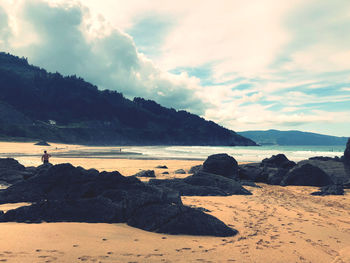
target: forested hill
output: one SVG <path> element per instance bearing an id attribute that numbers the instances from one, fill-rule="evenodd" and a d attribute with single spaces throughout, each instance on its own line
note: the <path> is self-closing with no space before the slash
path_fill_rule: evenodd
<path id="1" fill-rule="evenodd" d="M 183 111 L 165 108 L 153 101 L 137 98 L 131 100 L 124 98 L 122 94 L 115 91 L 105 90 L 101 91 L 95 86 L 76 76 L 65 77 L 58 73 L 49 73 L 45 70 L 28 64 L 27 59 L 0 52 L 0 138 L 28 138 L 69 143 L 115 145 L 228 145 L 256 145 L 253 141 L 222 127 L 211 121 L 207 121 L 196 115 Z"/>
<path id="2" fill-rule="evenodd" d="M 317 145 L 323 146 L 328 145 L 345 145 L 349 137 L 339 137 L 319 134 L 315 133 L 297 131 L 295 130 L 289 131 L 269 130 L 266 131 L 249 131 L 239 132 L 240 135 L 244 136 L 253 140 L 259 144 L 264 145 Z"/>

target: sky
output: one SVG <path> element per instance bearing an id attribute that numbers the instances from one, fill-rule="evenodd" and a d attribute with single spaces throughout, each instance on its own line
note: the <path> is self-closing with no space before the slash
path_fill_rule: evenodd
<path id="1" fill-rule="evenodd" d="M 164 106 L 189 111 L 235 131 L 276 129 L 283 130 L 297 130 L 350 137 L 350 1 L 346 0 L 215 0 L 171 0 L 86 0 L 82 1 L 60 0 L 0 0 L 0 50 L 28 58 L 29 63 L 42 67 L 52 72 L 79 76 L 103 89 L 117 90 L 128 98 L 141 97 L 154 100 Z"/>

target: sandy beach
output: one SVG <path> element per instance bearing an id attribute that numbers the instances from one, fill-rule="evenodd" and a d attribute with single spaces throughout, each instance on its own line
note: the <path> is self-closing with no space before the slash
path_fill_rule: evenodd
<path id="1" fill-rule="evenodd" d="M 15 223 L 0 223 L 0 262 L 338 262 L 350 262 L 350 205 L 349 190 L 342 196 L 330 196 L 322 197 L 309 195 L 318 188 L 290 186 L 285 187 L 260 184 L 261 188 L 245 187 L 254 194 L 250 196 L 207 197 L 182 197 L 184 204 L 191 206 L 204 208 L 230 226 L 238 230 L 239 234 L 234 237 L 224 238 L 157 234 L 130 227 L 125 224 L 50 223 L 33 224 Z M 108 171 L 117 170 L 124 175 L 131 175 L 143 169 L 154 169 L 157 178 L 167 178 L 180 177 L 173 172 L 181 168 L 187 171 L 193 165 L 201 164 L 203 161 L 183 160 L 143 160 L 123 158 L 71 158 L 55 158 L 55 153 L 71 150 L 79 151 L 84 146 L 77 146 L 53 144 L 49 147 L 34 146 L 33 143 L 0 143 L 0 152 L 2 157 L 15 155 L 19 153 L 32 156 L 21 156 L 17 158 L 25 165 L 40 165 L 40 154 L 44 148 L 53 154 L 52 163 L 70 162 L 74 165 Z M 14 203 L 0 206 L 0 210 L 7 210 L 15 207 Z M 157 165 L 166 165 L 169 169 L 155 169 Z M 168 175 L 161 174 L 168 170 Z"/>

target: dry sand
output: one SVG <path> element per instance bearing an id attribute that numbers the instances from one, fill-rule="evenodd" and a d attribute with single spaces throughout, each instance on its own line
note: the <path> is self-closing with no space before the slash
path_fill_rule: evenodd
<path id="1" fill-rule="evenodd" d="M 253 196 L 205 197 L 183 197 L 183 202 L 188 205 L 205 208 L 212 214 L 239 231 L 238 236 L 226 238 L 190 236 L 174 236 L 147 232 L 121 224 L 54 223 L 31 224 L 13 223 L 0 223 L 0 262 L 338 262 L 350 262 L 350 204 L 349 191 L 343 196 L 334 196 L 322 197 L 309 195 L 318 188 L 308 187 L 284 187 L 261 184 L 262 188 L 246 187 L 253 192 Z M 158 177 L 174 177 L 173 170 L 181 168 L 186 169 L 201 162 L 197 161 L 173 160 L 142 160 L 83 158 L 65 160 L 52 158 L 53 163 L 69 161 L 75 165 L 80 165 L 86 168 L 94 167 L 103 170 L 119 170 L 122 174 L 129 175 L 141 169 L 153 169 L 158 165 L 167 165 L 170 175 L 161 175 L 162 169 L 155 169 Z M 21 144 L 22 152 L 34 150 L 32 145 Z M 6 210 L 15 207 L 11 205 L 0 205 L 0 210 Z M 36 157 L 25 157 L 24 162 L 34 162 Z M 0 152 L 5 153 L 4 148 L 0 142 Z M 7 151 L 11 150 L 7 142 Z M 40 148 L 38 154 L 42 153 Z"/>

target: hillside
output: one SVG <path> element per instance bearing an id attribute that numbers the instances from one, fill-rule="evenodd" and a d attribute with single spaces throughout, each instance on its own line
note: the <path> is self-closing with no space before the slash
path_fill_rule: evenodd
<path id="1" fill-rule="evenodd" d="M 0 52 L 0 138 L 21 138 L 40 139 L 68 143 L 111 145 L 223 145 L 231 146 L 240 145 L 256 145 L 253 141 L 239 135 L 234 132 L 186 111 L 165 108 L 153 101 L 137 98 L 130 100 L 126 98 L 122 94 L 115 91 L 105 90 L 101 91 L 95 86 L 76 76 L 65 77 L 58 73 L 49 73 L 45 70 L 28 64 L 27 59 Z"/>
<path id="2" fill-rule="evenodd" d="M 249 138 L 262 145 L 315 145 L 345 145 L 347 141 L 348 137 L 340 137 L 325 135 L 314 133 L 297 131 L 295 130 L 288 131 L 270 130 L 266 131 L 249 131 L 239 132 L 237 133 L 243 136 Z"/>

